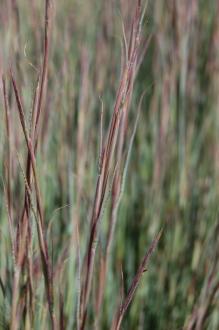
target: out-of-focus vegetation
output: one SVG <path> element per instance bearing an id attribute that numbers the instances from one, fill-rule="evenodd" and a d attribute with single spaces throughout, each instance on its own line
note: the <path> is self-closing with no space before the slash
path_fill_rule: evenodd
<path id="1" fill-rule="evenodd" d="M 162 235 L 146 269 L 140 269 L 139 286 L 121 324 L 122 329 L 188 329 L 204 329 L 215 330 L 219 328 L 219 222 L 218 218 L 219 180 L 219 1 L 186 0 L 148 1 L 144 19 L 139 23 L 136 7 L 142 1 L 114 0 L 78 0 L 52 1 L 2 0 L 0 6 L 0 73 L 1 77 L 0 164 L 1 181 L 0 218 L 0 328 L 5 329 L 89 329 L 118 329 L 117 312 L 121 302 L 130 294 L 129 289 L 146 252 L 162 227 Z M 48 23 L 45 41 L 44 20 L 46 2 Z M 45 62 L 45 45 L 48 45 L 48 62 Z M 114 118 L 117 103 L 121 114 Z M 130 62 L 133 67 L 123 75 Z M 123 89 L 119 90 L 119 83 L 125 81 Z M 110 129 L 116 123 L 110 141 Z M 145 2 L 139 10 L 142 16 Z"/>

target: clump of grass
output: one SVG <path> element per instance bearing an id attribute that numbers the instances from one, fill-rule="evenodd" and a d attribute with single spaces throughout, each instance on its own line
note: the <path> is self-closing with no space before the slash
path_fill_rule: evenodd
<path id="1" fill-rule="evenodd" d="M 18 155 L 18 160 L 20 165 L 25 186 L 24 206 L 14 234 L 11 212 L 11 187 L 10 166 L 11 162 L 10 125 L 9 110 L 5 80 L 3 77 L 3 91 L 8 141 L 8 162 L 9 168 L 7 172 L 7 200 L 12 247 L 12 252 L 15 258 L 13 281 L 13 287 L 10 329 L 17 329 L 21 319 L 20 292 L 21 278 L 23 274 L 27 273 L 27 280 L 25 294 L 26 298 L 23 308 L 25 318 L 29 317 L 30 324 L 34 323 L 34 305 L 35 301 L 33 263 L 30 251 L 32 247 L 32 234 L 31 213 L 33 213 L 36 223 L 39 246 L 47 300 L 52 328 L 56 329 L 58 325 L 54 310 L 54 303 L 53 274 L 51 257 L 49 256 L 42 202 L 36 165 L 36 159 L 39 136 L 39 130 L 40 120 L 46 97 L 49 55 L 49 47 L 51 36 L 51 27 L 52 7 L 51 2 L 47 0 L 45 4 L 44 54 L 42 67 L 40 71 L 31 112 L 31 126 L 29 132 L 26 123 L 25 114 L 15 78 L 11 71 L 11 79 L 18 111 L 19 118 L 26 143 L 27 151 L 26 170 L 24 171 Z M 125 57 L 114 109 L 106 141 L 103 146 L 102 135 L 101 142 L 99 172 L 98 176 L 91 220 L 90 235 L 84 264 L 81 271 L 82 284 L 80 303 L 80 320 L 77 325 L 82 330 L 85 326 L 88 306 L 90 299 L 96 247 L 99 235 L 99 229 L 108 183 L 112 174 L 116 171 L 116 177 L 121 174 L 116 170 L 116 165 L 112 166 L 113 162 L 117 163 L 114 150 L 117 145 L 119 131 L 121 127 L 121 119 L 126 117 L 132 93 L 134 79 L 138 62 L 141 33 L 141 26 L 144 13 L 142 9 L 141 1 L 138 1 L 135 15 L 133 19 L 130 41 L 127 47 L 125 34 L 124 36 L 125 46 Z M 60 326 L 64 324 L 63 308 L 64 300 L 60 295 Z M 140 276 L 140 269 L 133 285 L 136 289 Z M 133 296 L 135 288 L 128 297 L 129 303 Z M 107 241 L 112 241 L 113 232 Z M 115 227 L 112 222 L 109 227 Z M 124 136 L 124 122 L 122 130 Z M 36 210 L 34 205 L 36 199 Z M 143 265 L 147 262 L 145 258 Z"/>
<path id="2" fill-rule="evenodd" d="M 92 0 L 88 2 L 42 0 L 33 3 L 3 0 L 0 16 L 0 34 L 2 42 L 0 53 L 0 67 L 2 96 L 0 161 L 1 187 L 0 212 L 1 216 L 0 241 L 0 327 L 13 329 L 119 329 L 123 327 L 129 329 L 218 329 L 219 321 L 217 304 L 218 286 L 218 226 L 216 226 L 218 213 L 218 129 L 217 98 L 218 76 L 218 24 L 217 20 L 218 6 L 215 2 L 181 1 L 108 1 Z M 150 259 L 156 247 L 155 257 Z"/>

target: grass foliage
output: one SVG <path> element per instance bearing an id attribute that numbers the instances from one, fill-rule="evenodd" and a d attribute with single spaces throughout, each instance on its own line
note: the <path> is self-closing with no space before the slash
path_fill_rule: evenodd
<path id="1" fill-rule="evenodd" d="M 219 222 L 218 218 L 219 176 L 219 1 L 185 0 L 150 1 L 132 0 L 47 0 L 33 1 L 1 0 L 0 15 L 0 74 L 1 80 L 0 143 L 0 329 L 106 329 L 219 330 Z"/>

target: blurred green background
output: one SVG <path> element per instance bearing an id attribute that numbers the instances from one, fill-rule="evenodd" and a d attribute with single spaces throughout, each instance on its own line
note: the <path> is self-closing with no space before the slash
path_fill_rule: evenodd
<path id="1" fill-rule="evenodd" d="M 150 40 L 134 85 L 134 91 L 128 116 L 127 137 L 131 136 L 141 93 L 145 93 L 129 165 L 125 188 L 120 205 L 108 271 L 103 303 L 96 327 L 100 329 L 109 329 L 119 300 L 119 291 L 122 284 L 126 292 L 142 258 L 157 232 L 164 226 L 162 237 L 143 277 L 133 302 L 128 310 L 122 325 L 122 329 L 159 329 L 176 330 L 185 328 L 195 310 L 207 306 L 207 317 L 201 329 L 219 329 L 219 310 L 218 289 L 211 295 L 219 281 L 219 237 L 218 207 L 219 184 L 219 1 L 185 0 L 149 1 L 143 25 L 143 38 Z M 74 245 L 71 240 L 77 217 L 80 229 L 80 252 L 84 256 L 89 229 L 89 222 L 97 175 L 100 116 L 103 102 L 104 133 L 105 137 L 112 113 L 120 76 L 121 62 L 122 23 L 128 40 L 135 2 L 126 0 L 67 0 L 53 2 L 53 19 L 47 96 L 41 125 L 39 150 L 37 164 L 47 227 L 49 250 L 52 255 L 56 271 L 55 279 L 56 309 L 60 290 L 63 296 L 66 329 L 75 329 L 78 278 L 76 256 Z M 13 216 L 15 223 L 21 214 L 24 195 L 24 185 L 22 173 L 16 155 L 17 150 L 24 164 L 26 152 L 25 144 L 18 118 L 15 101 L 8 71 L 12 68 L 22 95 L 26 118 L 28 123 L 43 52 L 43 35 L 44 1 L 2 0 L 0 14 L 0 74 L 6 74 L 10 108 L 12 161 L 12 186 Z M 1 108 L 0 133 L 1 196 L 0 203 L 0 276 L 6 295 L 0 294 L 2 328 L 10 321 L 10 308 L 12 292 L 12 262 L 7 215 L 3 186 L 5 175 L 7 137 L 2 96 Z M 36 232 L 33 225 L 33 255 L 36 277 L 34 282 L 36 298 L 35 329 L 48 329 L 48 316 L 45 311 L 45 299 L 43 295 L 43 281 L 39 266 Z M 102 223 L 96 261 L 97 270 L 106 241 L 111 202 L 109 197 Z M 95 289 L 99 283 L 96 272 L 87 329 L 95 329 Z M 124 281 L 121 285 L 121 267 L 123 271 Z M 127 141 L 124 148 L 127 152 L 128 145 Z M 64 253 L 71 246 L 69 254 Z"/>

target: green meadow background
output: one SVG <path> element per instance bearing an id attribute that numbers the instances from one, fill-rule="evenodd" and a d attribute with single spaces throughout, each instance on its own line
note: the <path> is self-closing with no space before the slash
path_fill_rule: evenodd
<path id="1" fill-rule="evenodd" d="M 143 275 L 133 300 L 125 315 L 121 328 L 135 330 L 219 329 L 219 222 L 218 218 L 219 192 L 219 1 L 189 0 L 149 0 L 142 26 L 142 37 L 147 43 L 136 78 L 127 118 L 126 136 L 123 147 L 124 156 L 128 153 L 131 137 L 134 137 L 110 253 L 102 306 L 97 307 L 99 272 L 106 248 L 107 235 L 113 204 L 113 192 L 109 184 L 100 228 L 86 329 L 109 329 L 122 295 L 126 294 L 141 261 L 156 234 L 163 228 L 162 236 Z M 124 54 L 124 33 L 129 40 L 136 1 L 122 0 L 52 0 L 52 23 L 48 69 L 48 85 L 40 125 L 39 142 L 36 163 L 42 199 L 49 253 L 53 264 L 54 308 L 61 329 L 76 329 L 80 277 L 75 230 L 79 226 L 80 240 L 79 244 L 81 264 L 85 255 L 90 229 L 89 223 L 91 215 L 98 169 L 101 117 L 103 138 L 106 137 L 115 102 Z M 11 69 L 20 92 L 27 125 L 30 125 L 31 111 L 40 68 L 43 59 L 44 1 L 10 0 L 0 0 L 0 75 L 5 77 L 10 116 L 10 142 L 7 133 L 2 83 L 0 110 L 0 280 L 0 329 L 10 329 L 14 270 L 9 230 L 6 193 L 7 179 L 7 170 L 10 164 L 11 181 L 11 203 L 12 221 L 15 229 L 21 216 L 24 200 L 25 180 L 24 175 L 27 150 L 18 115 L 10 74 Z M 30 252 L 33 269 L 34 319 L 30 321 L 24 306 L 18 310 L 17 329 L 50 329 L 50 322 L 40 261 L 36 227 L 33 214 L 30 214 L 32 237 Z M 24 269 L 20 277 L 18 305 L 25 306 L 25 293 L 28 274 Z M 135 136 L 133 132 L 142 93 L 144 94 Z M 204 317 L 193 325 L 191 320 L 204 311 Z M 11 156 L 9 165 L 8 157 L 9 144 Z"/>

